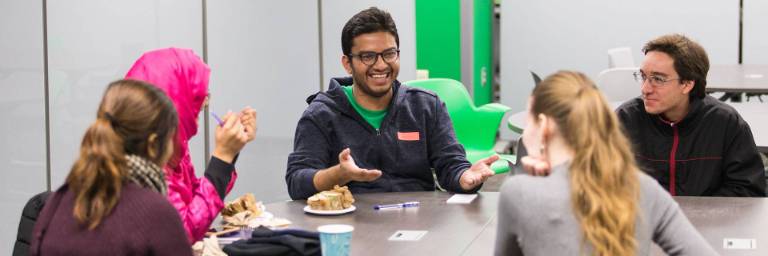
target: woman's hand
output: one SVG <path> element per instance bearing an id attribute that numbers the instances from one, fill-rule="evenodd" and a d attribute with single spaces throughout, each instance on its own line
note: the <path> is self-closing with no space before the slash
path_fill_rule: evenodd
<path id="1" fill-rule="evenodd" d="M 234 114 L 230 111 L 223 117 L 223 124 L 216 127 L 215 138 L 216 144 L 212 155 L 227 163 L 232 163 L 233 159 L 242 149 L 249 140 L 249 136 L 238 115 Z M 253 122 L 255 125 L 255 117 Z"/>
<path id="2" fill-rule="evenodd" d="M 248 135 L 248 142 L 252 141 L 255 139 L 257 128 L 257 112 L 249 106 L 241 110 L 239 119 L 244 128 L 245 133 Z"/>

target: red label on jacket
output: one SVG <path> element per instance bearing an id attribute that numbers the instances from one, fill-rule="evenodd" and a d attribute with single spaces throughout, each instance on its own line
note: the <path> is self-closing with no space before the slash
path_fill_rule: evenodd
<path id="1" fill-rule="evenodd" d="M 419 132 L 398 132 L 397 135 L 398 135 L 398 139 L 404 141 L 418 141 L 419 139 Z"/>

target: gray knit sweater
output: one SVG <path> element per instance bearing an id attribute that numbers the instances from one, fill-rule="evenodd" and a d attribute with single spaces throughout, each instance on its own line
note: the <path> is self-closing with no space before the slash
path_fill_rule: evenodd
<path id="1" fill-rule="evenodd" d="M 582 236 L 580 226 L 572 211 L 568 170 L 568 164 L 556 166 L 548 177 L 537 177 L 525 175 L 517 175 L 509 178 L 501 188 L 498 218 L 497 237 L 494 255 L 578 255 L 583 247 L 584 255 L 589 255 L 592 249 L 590 245 L 582 246 Z M 718 255 L 695 229 L 680 210 L 678 205 L 667 192 L 663 190 L 657 182 L 645 174 L 639 172 L 639 180 L 641 193 L 636 227 L 637 255 L 649 255 L 651 247 L 651 241 L 656 242 L 668 255 Z"/>

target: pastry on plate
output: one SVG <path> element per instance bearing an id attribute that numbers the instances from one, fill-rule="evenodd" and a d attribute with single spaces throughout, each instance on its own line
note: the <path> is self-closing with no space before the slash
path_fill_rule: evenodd
<path id="1" fill-rule="evenodd" d="M 229 217 L 235 216 L 239 213 L 247 211 L 250 212 L 248 215 L 256 217 L 260 216 L 263 211 L 263 207 L 261 206 L 261 202 L 257 202 L 254 195 L 251 193 L 247 193 L 242 196 L 231 202 L 226 203 L 226 205 L 221 212 L 222 216 Z"/>
<path id="2" fill-rule="evenodd" d="M 326 191 L 322 191 L 312 196 L 307 199 L 307 203 L 311 209 L 316 210 L 322 210 L 326 211 L 337 210 L 342 210 L 351 207 L 355 200 L 346 185 L 342 187 L 335 185 L 333 189 Z"/>

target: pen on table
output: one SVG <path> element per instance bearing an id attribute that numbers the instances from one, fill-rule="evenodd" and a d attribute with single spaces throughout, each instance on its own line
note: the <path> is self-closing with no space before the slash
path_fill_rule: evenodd
<path id="1" fill-rule="evenodd" d="M 224 124 L 224 123 L 214 112 L 210 111 L 211 116 L 216 120 L 219 126 L 223 126 Z"/>
<path id="2" fill-rule="evenodd" d="M 389 209 L 401 208 L 414 207 L 418 207 L 420 202 L 416 201 L 411 201 L 413 202 L 409 202 L 392 204 L 375 205 L 372 207 L 376 210 Z"/>

